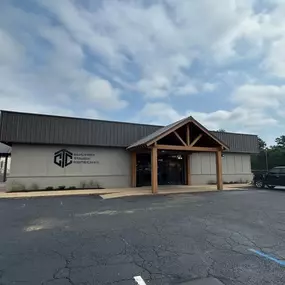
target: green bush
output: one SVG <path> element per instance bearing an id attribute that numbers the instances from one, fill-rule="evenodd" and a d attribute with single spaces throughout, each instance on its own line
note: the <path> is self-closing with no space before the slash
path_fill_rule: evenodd
<path id="1" fill-rule="evenodd" d="M 89 182 L 83 181 L 80 182 L 80 187 L 78 188 L 83 189 L 103 189 L 102 185 L 97 181 L 91 180 Z"/>
<path id="2" fill-rule="evenodd" d="M 81 181 L 80 183 L 80 187 L 81 189 L 85 189 L 87 185 L 85 181 Z"/>
<path id="3" fill-rule="evenodd" d="M 54 187 L 50 186 L 49 186 L 44 189 L 46 190 L 54 190 Z"/>
<path id="4" fill-rule="evenodd" d="M 12 183 L 11 190 L 12 191 L 16 191 L 14 192 L 21 191 L 25 191 L 26 189 L 25 185 L 21 183 L 13 181 Z"/>
<path id="5" fill-rule="evenodd" d="M 90 180 L 88 184 L 88 188 L 92 188 L 90 189 L 95 188 L 96 184 L 96 182 L 95 184 L 93 180 Z"/>
<path id="6" fill-rule="evenodd" d="M 65 188 L 65 186 L 61 185 L 60 187 L 59 185 L 57 189 L 60 190 L 64 190 Z"/>
<path id="7" fill-rule="evenodd" d="M 71 190 L 75 190 L 76 188 L 76 186 L 71 186 L 65 189 Z"/>
<path id="8" fill-rule="evenodd" d="M 103 188 L 101 184 L 99 182 L 95 182 L 96 188 L 97 189 L 102 189 Z"/>
<path id="9" fill-rule="evenodd" d="M 216 185 L 217 183 L 217 182 L 213 180 L 209 180 L 208 183 L 208 185 Z"/>
<path id="10" fill-rule="evenodd" d="M 36 191 L 34 190 L 39 190 L 39 188 L 38 184 L 34 183 L 33 183 L 30 188 L 30 189 Z"/>

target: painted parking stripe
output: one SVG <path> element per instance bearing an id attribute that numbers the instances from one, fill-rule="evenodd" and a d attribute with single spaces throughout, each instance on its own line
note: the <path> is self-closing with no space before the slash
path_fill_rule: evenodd
<path id="1" fill-rule="evenodd" d="M 134 278 L 138 285 L 146 285 L 146 284 L 142 278 L 141 276 L 135 276 Z"/>
<path id="2" fill-rule="evenodd" d="M 266 259 L 270 260 L 282 266 L 285 266 L 285 260 L 280 260 L 274 257 L 269 255 L 257 250 L 253 249 L 250 249 L 248 250 L 260 256 L 265 258 Z"/>

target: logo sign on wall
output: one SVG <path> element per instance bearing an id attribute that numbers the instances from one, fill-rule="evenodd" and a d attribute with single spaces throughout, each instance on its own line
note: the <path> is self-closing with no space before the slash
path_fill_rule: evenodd
<path id="1" fill-rule="evenodd" d="M 95 160 L 95 154 L 93 153 L 87 153 L 83 152 L 77 153 L 73 153 L 65 149 L 62 149 L 54 153 L 54 163 L 59 166 L 59 167 L 64 168 L 71 164 L 99 164 L 99 160 Z"/>
<path id="2" fill-rule="evenodd" d="M 72 164 L 73 156 L 73 155 L 70 151 L 63 149 L 56 152 L 55 151 L 54 158 L 54 163 L 59 166 L 63 168 L 71 164 Z"/>

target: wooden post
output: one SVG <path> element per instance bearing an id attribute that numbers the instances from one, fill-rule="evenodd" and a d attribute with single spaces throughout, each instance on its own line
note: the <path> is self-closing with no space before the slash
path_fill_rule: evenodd
<path id="1" fill-rule="evenodd" d="M 186 128 L 187 126 L 186 133 L 186 142 L 189 147 L 190 143 L 190 127 L 188 123 L 187 125 Z"/>
<path id="2" fill-rule="evenodd" d="M 152 193 L 155 194 L 157 193 L 158 183 L 157 179 L 158 177 L 158 170 L 157 153 L 157 149 L 156 147 L 152 147 L 151 152 L 151 179 Z"/>
<path id="3" fill-rule="evenodd" d="M 185 157 L 186 157 L 186 185 L 191 185 L 191 157 L 188 153 Z"/>
<path id="4" fill-rule="evenodd" d="M 222 151 L 220 150 L 216 152 L 216 167 L 217 183 L 217 189 L 219 190 L 223 190 L 223 183 L 222 166 Z"/>
<path id="5" fill-rule="evenodd" d="M 136 182 L 137 174 L 137 156 L 136 152 L 131 152 L 131 187 L 136 187 L 137 185 L 137 180 Z"/>
<path id="6" fill-rule="evenodd" d="M 4 173 L 3 177 L 4 183 L 7 179 L 7 174 L 8 160 L 8 154 L 6 154 L 4 166 Z"/>

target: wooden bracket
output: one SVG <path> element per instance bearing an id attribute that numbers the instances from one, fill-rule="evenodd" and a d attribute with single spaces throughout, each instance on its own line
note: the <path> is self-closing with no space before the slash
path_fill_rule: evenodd
<path id="1" fill-rule="evenodd" d="M 190 143 L 190 129 L 189 124 L 187 124 L 186 135 L 187 144 L 189 147 Z"/>
<path id="2" fill-rule="evenodd" d="M 174 131 L 174 133 L 176 136 L 184 146 L 188 146 L 187 145 L 184 141 L 176 131 Z"/>
<path id="3" fill-rule="evenodd" d="M 201 138 L 203 135 L 204 134 L 200 134 L 190 145 L 191 147 L 195 145 Z"/>

